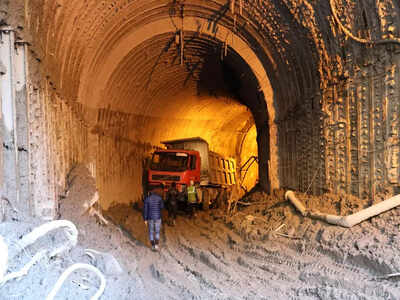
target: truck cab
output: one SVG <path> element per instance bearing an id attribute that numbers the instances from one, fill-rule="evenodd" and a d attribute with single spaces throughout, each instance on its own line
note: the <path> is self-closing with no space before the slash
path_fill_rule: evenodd
<path id="1" fill-rule="evenodd" d="M 194 150 L 168 149 L 164 150 L 158 150 L 153 153 L 148 173 L 148 182 L 150 187 L 161 184 L 162 183 L 167 190 L 172 182 L 176 182 L 178 190 L 181 191 L 193 180 L 196 184 L 200 183 L 201 156 L 199 152 Z"/>

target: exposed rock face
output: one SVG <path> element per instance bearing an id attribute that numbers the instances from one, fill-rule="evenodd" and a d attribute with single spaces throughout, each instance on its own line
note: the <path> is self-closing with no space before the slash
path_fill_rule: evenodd
<path id="1" fill-rule="evenodd" d="M 371 198 L 380 193 L 394 193 L 399 190 L 400 162 L 400 6 L 395 0 L 373 1 L 340 0 L 320 1 L 293 0 L 177 1 L 118 1 L 76 0 L 20 1 L 1 1 L 0 20 L 17 28 L 16 35 L 30 42 L 27 59 L 30 63 L 27 85 L 30 171 L 30 194 L 35 199 L 34 208 L 37 215 L 53 217 L 57 208 L 54 203 L 65 187 L 65 176 L 74 163 L 84 162 L 91 167 L 105 208 L 114 202 L 133 202 L 141 198 L 144 158 L 165 139 L 201 136 L 207 140 L 213 150 L 235 158 L 243 164 L 251 154 L 259 157 L 259 181 L 265 189 L 286 187 L 318 194 L 324 192 L 349 193 L 361 198 Z M 252 170 L 250 182 L 245 182 L 249 187 L 256 182 L 257 170 Z"/>

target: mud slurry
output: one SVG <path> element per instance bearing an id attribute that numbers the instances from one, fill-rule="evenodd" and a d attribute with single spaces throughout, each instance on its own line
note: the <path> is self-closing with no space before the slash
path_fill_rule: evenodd
<path id="1" fill-rule="evenodd" d="M 60 212 L 62 218 L 71 220 L 77 226 L 79 233 L 78 245 L 71 251 L 51 260 L 42 260 L 36 265 L 19 281 L 10 281 L 0 288 L 0 299 L 45 299 L 58 277 L 69 265 L 79 262 L 95 264 L 106 276 L 107 286 L 101 299 L 400 299 L 399 278 L 381 280 L 376 277 L 400 271 L 400 208 L 394 209 L 349 229 L 329 225 L 322 222 L 301 217 L 283 197 L 283 193 L 278 192 L 271 196 L 258 193 L 243 201 L 251 205 L 240 205 L 231 217 L 227 218 L 222 210 L 201 211 L 195 219 L 189 219 L 183 214 L 178 216 L 176 226 L 172 227 L 163 224 L 159 252 L 153 252 L 150 248 L 146 230 L 140 210 L 124 205 L 115 205 L 104 214 L 111 221 L 107 226 L 99 224 L 95 218 L 80 214 L 82 204 L 90 200 L 95 192 L 95 182 L 85 168 L 76 168 L 71 174 L 69 192 L 61 202 Z M 347 214 L 363 208 L 367 204 L 350 197 L 327 195 L 316 197 L 298 195 L 308 206 L 323 212 Z M 89 299 L 99 285 L 98 279 L 91 273 L 75 272 L 66 282 L 58 295 L 59 299 Z M 49 235 L 10 261 L 9 270 L 19 270 L 39 249 L 54 247 L 64 240 L 58 231 Z M 11 247 L 20 236 L 29 232 L 39 224 L 33 223 L 8 222 L 0 224 L 0 233 Z M 122 267 L 123 272 L 118 274 L 107 272 L 106 263 L 99 260 L 93 262 L 85 253 L 86 247 L 113 255 Z M 88 286 L 88 290 L 82 289 L 82 284 Z"/>
<path id="2" fill-rule="evenodd" d="M 161 251 L 157 253 L 150 252 L 146 237 L 140 234 L 136 237 L 138 226 L 142 222 L 140 212 L 126 207 L 114 207 L 108 212 L 111 218 L 122 217 L 115 212 L 125 211 L 125 221 L 120 225 L 131 233 L 133 239 L 142 240 L 136 250 L 140 258 L 138 262 L 138 273 L 147 288 L 159 291 L 156 298 L 193 299 L 396 299 L 400 297 L 399 286 L 396 280 L 377 280 L 377 276 L 397 272 L 400 268 L 398 260 L 400 247 L 398 230 L 400 209 L 395 209 L 351 229 L 346 229 L 328 225 L 321 222 L 304 218 L 296 213 L 284 199 L 275 199 L 265 196 L 266 203 L 241 209 L 227 222 L 220 211 L 200 212 L 197 218 L 192 220 L 184 216 L 179 216 L 175 227 L 163 226 Z M 280 236 L 272 232 L 282 224 L 286 224 L 278 231 L 296 239 Z M 249 222 L 247 215 L 258 217 Z"/>

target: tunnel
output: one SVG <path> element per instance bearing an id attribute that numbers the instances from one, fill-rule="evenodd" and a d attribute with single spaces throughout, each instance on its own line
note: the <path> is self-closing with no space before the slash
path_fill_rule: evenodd
<path id="1" fill-rule="evenodd" d="M 264 112 L 258 127 L 267 127 L 268 118 L 263 94 L 259 90 L 257 79 L 241 56 L 232 49 L 226 49 L 221 62 L 221 47 L 215 39 L 199 37 L 197 32 L 187 31 L 185 35 L 184 45 L 181 49 L 179 33 L 173 32 L 157 35 L 145 41 L 132 49 L 110 74 L 103 89 L 98 91 L 99 95 L 90 95 L 87 99 L 101 99 L 98 104 L 89 102 L 88 105 L 97 105 L 105 108 L 97 108 L 107 116 L 97 123 L 93 132 L 100 135 L 99 145 L 107 144 L 109 139 L 117 136 L 134 141 L 137 145 L 146 144 L 153 148 L 162 146 L 160 141 L 197 137 L 201 137 L 207 141 L 211 150 L 224 156 L 235 158 L 239 166 L 252 156 L 258 156 L 256 136 L 249 140 L 246 135 L 256 126 L 253 111 L 261 115 L 259 111 Z M 126 193 L 132 195 L 132 191 L 139 191 L 135 198 L 128 200 L 135 203 L 142 193 L 140 188 L 145 180 L 141 176 L 142 172 L 139 166 L 136 171 L 136 178 L 127 177 L 125 183 Z M 126 154 L 135 157 L 139 162 L 149 155 L 148 149 L 143 149 L 135 145 Z M 267 188 L 267 174 L 266 163 L 259 172 L 265 173 L 263 185 Z M 109 193 L 105 198 L 110 198 L 115 188 L 120 189 L 113 184 L 108 185 Z M 249 179 L 246 189 L 252 189 L 257 178 L 253 176 L 253 183 Z M 88 86 L 104 86 L 95 82 L 89 82 Z M 268 153 L 268 145 L 264 144 L 262 153 Z"/>
<path id="2" fill-rule="evenodd" d="M 277 162 L 277 132 L 274 120 L 278 103 L 268 73 L 273 74 L 277 67 L 270 51 L 254 25 L 249 24 L 242 7 L 234 14 L 229 3 L 219 4 L 215 3 L 211 6 L 172 1 L 161 5 L 155 3 L 126 3 L 122 4 L 102 2 L 99 7 L 108 13 L 102 16 L 85 11 L 94 19 L 84 18 L 79 10 L 66 12 L 61 3 L 44 5 L 37 9 L 25 8 L 28 27 L 32 30 L 32 41 L 38 38 L 48 46 L 49 60 L 40 58 L 42 49 L 32 49 L 32 54 L 41 67 L 52 75 L 45 76 L 48 85 L 55 91 L 56 97 L 68 98 L 68 106 L 79 114 L 78 120 L 88 130 L 69 140 L 84 138 L 84 142 L 73 143 L 75 155 L 82 157 L 71 157 L 65 168 L 78 161 L 88 164 L 95 174 L 103 210 L 116 203 L 132 203 L 140 201 L 143 195 L 145 162 L 154 150 L 162 147 L 161 141 L 183 138 L 200 137 L 207 141 L 211 150 L 236 160 L 237 170 L 252 157 L 257 157 L 258 162 L 251 165 L 243 180 L 242 190 L 249 190 L 257 184 L 267 192 L 279 186 Z M 47 20 L 38 27 L 31 23 L 46 15 L 48 9 L 57 13 L 52 21 Z M 78 26 L 72 26 L 70 22 L 75 16 L 84 22 Z M 51 36 L 59 36 L 60 43 L 53 45 Z M 64 30 L 75 32 L 66 39 Z M 121 12 L 123 16 L 110 17 Z"/>
<path id="3" fill-rule="evenodd" d="M 34 215 L 52 218 L 57 214 L 57 202 L 67 185 L 66 177 L 74 165 L 85 163 L 95 177 L 102 207 L 106 210 L 115 203 L 134 203 L 142 200 L 146 162 L 154 150 L 162 148 L 165 140 L 201 137 L 207 141 L 211 150 L 236 160 L 236 171 L 244 192 L 256 185 L 267 193 L 283 188 L 319 195 L 328 192 L 353 195 L 365 199 L 386 193 L 393 194 L 399 189 L 398 67 L 397 62 L 397 4 L 388 1 L 368 10 L 366 4 L 347 5 L 341 1 L 313 4 L 303 1 L 181 1 L 75 1 L 76 7 L 72 8 L 62 1 L 36 1 L 31 3 L 5 2 L 3 22 L 3 56 L 12 58 L 3 62 L 4 67 L 14 63 L 18 65 L 10 77 L 4 70 L 3 82 L 9 101 L 3 101 L 3 111 L 11 112 L 4 119 L 10 131 L 2 138 L 8 149 L 4 155 L 5 177 L 6 194 L 22 207 L 30 197 L 28 210 Z M 240 169 L 252 157 L 258 158 L 247 173 Z M 10 91 L 10 82 L 18 85 Z"/>
<path id="4" fill-rule="evenodd" d="M 332 0 L 322 1 L 300 0 L 31 0 L 0 0 L 0 74 L 2 154 L 0 158 L 0 180 L 2 188 L 0 220 L 43 222 L 74 216 L 63 213 L 68 199 L 78 199 L 102 227 L 79 223 L 85 243 L 95 239 L 90 230 L 110 240 L 119 252 L 128 243 L 138 256 L 121 254 L 121 258 L 138 262 L 130 267 L 172 298 L 261 299 L 263 293 L 270 299 L 298 297 L 343 298 L 352 295 L 351 277 L 356 278 L 358 292 L 367 298 L 394 298 L 398 296 L 392 283 L 382 286 L 367 281 L 372 277 L 397 272 L 399 265 L 393 258 L 399 246 L 394 232 L 399 213 L 397 208 L 346 232 L 324 225 L 322 214 L 337 215 L 351 214 L 400 194 L 400 4 L 394 0 Z M 140 211 L 147 195 L 147 173 L 152 153 L 166 149 L 164 141 L 199 138 L 208 142 L 209 150 L 235 162 L 234 172 L 238 182 L 229 186 L 224 210 L 202 211 L 196 220 L 180 215 L 176 227 L 162 227 L 164 249 L 158 262 L 147 250 L 148 242 Z M 290 189 L 311 210 L 299 209 L 283 196 Z M 174 276 L 174 267 L 185 273 L 185 279 Z M 312 213 L 319 216 L 318 221 L 308 219 Z M 122 287 L 119 295 L 126 297 L 127 289 Z M 331 274 L 343 274 L 343 282 Z"/>

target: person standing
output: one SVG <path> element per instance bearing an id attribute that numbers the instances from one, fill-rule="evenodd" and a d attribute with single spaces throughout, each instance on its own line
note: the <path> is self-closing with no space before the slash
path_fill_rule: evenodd
<path id="1" fill-rule="evenodd" d="M 176 182 L 172 182 L 172 183 L 167 193 L 167 198 L 166 196 L 167 204 L 168 214 L 170 225 L 174 226 L 175 224 L 176 217 L 177 213 L 177 208 L 178 202 L 177 204 L 179 193 L 176 187 Z"/>
<path id="2" fill-rule="evenodd" d="M 160 232 L 162 219 L 161 221 L 161 212 L 164 207 L 162 196 L 163 192 L 162 186 L 158 186 L 152 191 L 151 191 L 149 196 L 145 198 L 144 202 L 143 215 L 146 226 L 148 225 L 149 237 L 153 251 L 158 250 L 159 246 Z"/>
<path id="3" fill-rule="evenodd" d="M 190 217 L 196 216 L 195 215 L 195 214 L 197 203 L 197 191 L 193 180 L 190 180 L 190 184 L 187 189 L 187 193 L 188 207 Z"/>

